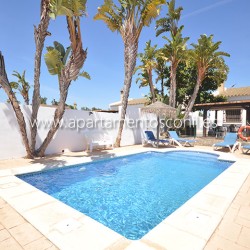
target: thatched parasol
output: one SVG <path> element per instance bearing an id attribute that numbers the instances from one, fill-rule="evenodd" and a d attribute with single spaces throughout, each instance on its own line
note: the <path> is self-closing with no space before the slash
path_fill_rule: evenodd
<path id="1" fill-rule="evenodd" d="M 149 105 L 145 107 L 141 108 L 141 111 L 145 113 L 154 113 L 159 116 L 165 116 L 169 118 L 176 118 L 176 108 L 174 108 L 159 101 L 156 101 L 156 102 Z"/>
<path id="2" fill-rule="evenodd" d="M 157 120 L 158 124 L 157 125 L 157 146 L 158 148 L 159 140 L 159 125 L 160 127 L 159 118 L 160 116 L 164 116 L 171 119 L 172 117 L 172 119 L 176 118 L 176 108 L 174 108 L 159 101 L 156 101 L 156 102 L 149 105 L 145 107 L 141 108 L 141 112 L 144 113 L 153 113 L 157 115 Z"/>

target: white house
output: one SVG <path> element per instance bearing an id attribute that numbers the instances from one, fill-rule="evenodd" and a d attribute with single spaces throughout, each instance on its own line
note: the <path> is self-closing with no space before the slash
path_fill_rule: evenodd
<path id="1" fill-rule="evenodd" d="M 216 122 L 218 126 L 225 128 L 225 130 L 229 131 L 231 130 L 236 131 L 240 126 L 250 124 L 250 87 L 230 88 L 225 89 L 224 84 L 217 91 L 216 95 L 222 95 L 226 97 L 228 101 L 224 102 L 212 103 L 197 104 L 194 106 L 196 110 L 203 110 L 203 118 L 208 119 L 212 122 Z M 206 131 L 204 129 L 203 134 L 205 135 Z"/>
<path id="2" fill-rule="evenodd" d="M 145 98 L 129 99 L 128 102 L 128 108 L 138 110 L 138 108 L 144 107 L 147 102 L 148 102 L 147 98 L 143 97 Z M 110 104 L 109 105 L 110 110 L 119 111 L 119 109 L 120 109 L 122 105 L 123 91 L 121 91 L 121 96 L 120 101 L 115 102 Z"/>

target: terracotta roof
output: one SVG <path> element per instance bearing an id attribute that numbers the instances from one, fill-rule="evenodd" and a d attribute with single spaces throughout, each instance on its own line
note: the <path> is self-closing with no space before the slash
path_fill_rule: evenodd
<path id="1" fill-rule="evenodd" d="M 133 105 L 146 104 L 148 102 L 147 98 L 139 98 L 135 99 L 129 99 L 128 101 L 128 105 Z M 121 101 L 113 103 L 111 103 L 110 106 L 119 106 L 121 105 Z"/>
<path id="2" fill-rule="evenodd" d="M 95 110 L 91 111 L 88 112 L 97 112 L 110 113 L 118 113 L 118 111 L 114 110 Z"/>
<path id="3" fill-rule="evenodd" d="M 226 96 L 227 97 L 242 96 L 250 96 L 250 87 L 241 87 L 239 88 L 229 88 L 220 93 L 220 95 Z"/>
<path id="4" fill-rule="evenodd" d="M 194 107 L 197 110 L 202 109 L 213 110 L 230 109 L 242 109 L 240 108 L 249 109 L 250 107 L 250 100 L 243 100 L 241 101 L 235 101 L 223 102 L 211 103 L 195 104 Z"/>

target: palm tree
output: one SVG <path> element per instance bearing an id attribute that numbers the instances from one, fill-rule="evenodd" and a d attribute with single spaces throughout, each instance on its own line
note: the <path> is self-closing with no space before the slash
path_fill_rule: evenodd
<path id="1" fill-rule="evenodd" d="M 137 82 L 141 80 L 141 86 L 144 86 L 149 85 L 152 98 L 152 101 L 155 102 L 156 98 L 155 91 L 153 83 L 153 71 L 157 66 L 157 59 L 163 56 L 160 50 L 157 50 L 157 45 L 153 46 L 151 46 L 151 40 L 147 42 L 146 41 L 146 46 L 144 50 L 144 53 L 139 53 L 138 56 L 139 57 L 142 64 L 136 68 L 136 70 L 140 70 L 142 72 L 138 74 L 142 76 L 142 77 L 137 79 Z"/>
<path id="2" fill-rule="evenodd" d="M 47 31 L 49 24 L 50 19 L 49 15 L 50 11 L 49 5 L 51 0 L 41 0 L 41 15 L 40 24 L 34 28 L 34 33 L 36 48 L 35 58 L 34 88 L 32 104 L 31 127 L 30 125 L 31 133 L 31 147 L 29 144 L 26 128 L 26 123 L 15 94 L 12 90 L 6 74 L 4 60 L 3 56 L 1 55 L 1 76 L 2 80 L 0 82 L 1 86 L 5 85 L 3 88 L 8 96 L 8 97 L 16 115 L 17 120 L 22 137 L 26 150 L 27 154 L 27 158 L 33 158 L 33 154 L 36 142 L 37 127 L 35 122 L 37 118 L 38 111 L 40 103 L 40 83 L 39 83 L 41 63 L 41 57 L 45 39 L 45 37 L 51 34 Z"/>
<path id="3" fill-rule="evenodd" d="M 198 44 L 191 44 L 194 49 L 189 51 L 189 59 L 191 63 L 195 63 L 197 70 L 197 79 L 195 87 L 192 95 L 187 106 L 185 115 L 183 119 L 187 119 L 192 109 L 199 90 L 204 80 L 207 76 L 211 67 L 218 73 L 215 74 L 216 78 L 221 79 L 220 75 L 224 75 L 228 70 L 228 68 L 224 61 L 223 56 L 231 57 L 228 53 L 219 51 L 218 50 L 220 46 L 221 42 L 213 42 L 213 35 L 207 36 L 202 34 L 198 40 Z"/>
<path id="4" fill-rule="evenodd" d="M 164 36 L 163 39 L 167 40 L 167 44 L 164 45 L 163 52 L 164 55 L 170 63 L 170 93 L 169 104 L 172 108 L 176 106 L 176 89 L 177 85 L 176 80 L 177 68 L 180 62 L 185 61 L 187 53 L 186 52 L 186 44 L 189 39 L 188 37 L 183 38 L 181 33 L 183 28 L 183 26 L 178 29 L 178 30 L 176 34 L 171 33 L 171 39 L 168 38 Z"/>
<path id="5" fill-rule="evenodd" d="M 35 55 L 34 76 L 34 88 L 32 102 L 31 126 L 30 125 L 31 133 L 31 149 L 34 154 L 35 150 L 36 140 L 37 131 L 37 127 L 36 122 L 39 108 L 40 104 L 40 83 L 41 65 L 41 61 L 42 53 L 44 46 L 45 38 L 51 34 L 48 31 L 49 24 L 50 20 L 50 16 L 49 15 L 51 11 L 50 8 L 51 2 L 55 1 L 53 0 L 41 0 L 41 7 L 40 22 L 37 28 L 35 25 L 34 30 L 35 45 L 36 47 Z"/>
<path id="6" fill-rule="evenodd" d="M 56 42 L 54 43 L 54 47 L 48 47 L 45 57 L 46 64 L 50 73 L 50 74 L 59 76 L 58 77 L 60 96 L 59 102 L 54 115 L 54 121 L 45 139 L 40 147 L 36 151 L 36 155 L 40 156 L 44 156 L 47 147 L 58 129 L 65 110 L 66 101 L 68 93 L 68 90 L 73 80 L 75 81 L 79 76 L 85 76 L 89 77 L 86 72 L 80 73 L 80 71 L 87 57 L 87 50 L 83 50 L 80 26 L 80 16 L 85 15 L 86 5 L 86 0 L 75 0 L 70 2 L 66 0 L 62 2 L 52 1 L 50 8 L 51 10 L 50 17 L 55 18 L 59 15 L 66 15 L 66 20 L 68 25 L 68 29 L 71 45 L 69 48 L 65 49 L 60 43 Z"/>
<path id="7" fill-rule="evenodd" d="M 175 0 L 170 0 L 172 1 L 168 2 L 167 1 L 168 9 L 167 17 L 163 18 L 160 19 L 156 21 L 156 36 L 158 36 L 162 34 L 163 33 L 171 32 L 174 36 L 177 33 L 178 29 L 178 23 L 180 19 L 181 15 L 181 11 L 184 9 L 181 7 L 177 7 L 179 8 L 175 9 Z"/>
<path id="8" fill-rule="evenodd" d="M 0 84 L 4 90 L 7 95 L 15 113 L 19 127 L 24 145 L 26 150 L 26 156 L 27 158 L 31 158 L 33 157 L 29 144 L 28 138 L 27 136 L 26 123 L 22 112 L 18 101 L 15 94 L 12 89 L 11 84 L 8 79 L 5 68 L 5 65 L 4 58 L 1 52 L 0 53 Z"/>
<path id="9" fill-rule="evenodd" d="M 61 75 L 60 89 L 61 97 L 58 108 L 53 119 L 60 119 L 64 112 L 65 102 L 67 96 L 68 88 L 72 80 L 76 80 L 82 67 L 88 53 L 82 49 L 82 45 L 80 27 L 80 18 L 85 12 L 86 0 L 41 0 L 41 17 L 40 24 L 35 29 L 35 40 L 36 46 L 35 61 L 34 84 L 34 90 L 32 103 L 31 128 L 31 147 L 29 143 L 26 130 L 26 123 L 19 104 L 8 80 L 5 68 L 4 59 L 1 53 L 0 56 L 0 84 L 6 92 L 14 110 L 18 122 L 22 137 L 26 150 L 28 158 L 32 158 L 35 154 L 35 149 L 37 130 L 36 120 L 41 100 L 40 93 L 40 84 L 41 56 L 44 45 L 45 37 L 51 34 L 47 31 L 49 24 L 50 18 L 54 18 L 58 15 L 63 15 L 67 16 L 68 31 L 70 36 L 72 52 L 70 58 L 62 70 Z M 43 143 L 37 152 L 39 156 L 43 156 L 46 149 L 57 129 L 59 125 L 52 127 Z M 86 76 L 85 71 L 82 75 Z"/>
<path id="10" fill-rule="evenodd" d="M 176 73 L 178 65 L 185 57 L 186 43 L 189 38 L 182 38 L 182 34 L 183 26 L 178 27 L 178 23 L 180 19 L 183 8 L 181 7 L 175 8 L 175 0 L 171 0 L 171 1 L 167 3 L 168 9 L 167 17 L 159 19 L 156 23 L 156 36 L 162 35 L 160 34 L 170 32 L 170 39 L 163 37 L 167 40 L 168 44 L 166 44 L 164 49 L 165 51 L 165 57 L 167 57 L 171 65 L 170 68 L 170 81 L 169 102 L 169 106 L 176 107 Z"/>
<path id="11" fill-rule="evenodd" d="M 149 26 L 152 20 L 156 18 L 160 14 L 161 5 L 165 4 L 165 0 L 118 0 L 119 5 L 114 4 L 113 0 L 104 0 L 104 4 L 98 8 L 98 12 L 94 18 L 96 20 L 101 20 L 105 22 L 111 31 L 116 31 L 120 33 L 124 43 L 124 62 L 125 72 L 124 87 L 123 89 L 124 93 L 122 101 L 122 106 L 121 115 L 118 132 L 115 145 L 116 147 L 120 147 L 121 137 L 123 129 L 131 84 L 134 71 L 136 64 L 136 60 L 138 49 L 139 38 L 142 30 L 144 26 Z"/>
<path id="12" fill-rule="evenodd" d="M 13 89 L 17 89 L 20 93 L 22 96 L 24 100 L 26 105 L 29 105 L 29 94 L 30 84 L 26 81 L 25 76 L 25 70 L 22 74 L 22 75 L 16 71 L 13 72 L 15 73 L 11 74 L 16 77 L 18 79 L 17 82 L 11 82 L 10 84 Z"/>
<path id="13" fill-rule="evenodd" d="M 72 9 L 76 10 L 86 6 L 86 0 L 41 0 L 41 18 L 38 27 L 35 27 L 34 33 L 35 39 L 36 50 L 35 55 L 34 80 L 34 89 L 32 102 L 31 127 L 31 148 L 33 153 L 35 153 L 36 138 L 37 132 L 37 127 L 36 122 L 41 100 L 40 93 L 40 85 L 41 63 L 42 51 L 43 51 L 45 39 L 46 37 L 52 35 L 48 31 L 49 24 L 51 19 L 55 19 L 59 15 L 72 16 Z M 72 31 L 72 35 L 74 36 L 74 26 L 72 22 L 68 22 Z M 74 14 L 78 15 L 83 13 L 78 13 L 74 12 Z M 73 42 L 73 46 L 76 47 L 75 42 Z"/>
<path id="14" fill-rule="evenodd" d="M 161 88 L 160 90 L 160 94 L 163 99 L 165 98 L 165 93 L 164 88 L 167 84 L 167 80 L 169 79 L 169 68 L 166 64 L 166 60 L 161 57 L 157 57 L 159 58 L 156 58 L 157 62 L 157 67 L 156 65 L 155 71 L 157 76 L 156 81 L 156 85 L 159 81 L 160 83 Z"/>

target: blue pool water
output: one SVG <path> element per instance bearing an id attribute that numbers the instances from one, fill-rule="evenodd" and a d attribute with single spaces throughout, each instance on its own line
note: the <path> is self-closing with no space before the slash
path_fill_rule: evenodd
<path id="1" fill-rule="evenodd" d="M 138 240 L 157 225 L 221 173 L 230 166 L 233 162 L 218 161 L 216 155 L 196 152 L 179 151 L 175 152 L 162 153 L 150 152 L 106 160 L 59 169 L 36 173 L 20 175 L 18 177 L 39 189 L 105 225 L 129 239 Z"/>

